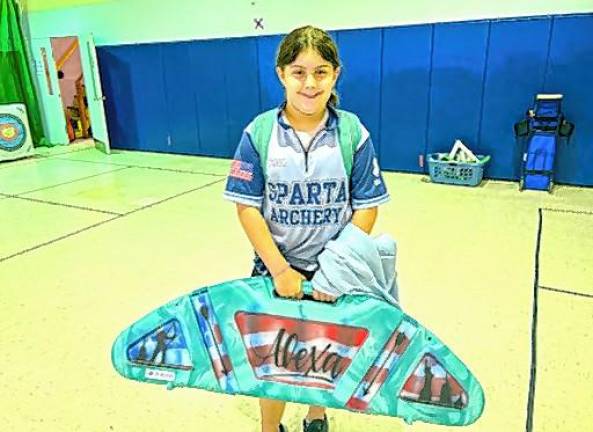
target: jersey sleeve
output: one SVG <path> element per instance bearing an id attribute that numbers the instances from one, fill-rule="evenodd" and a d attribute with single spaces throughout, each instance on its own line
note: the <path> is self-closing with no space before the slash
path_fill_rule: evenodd
<path id="1" fill-rule="evenodd" d="M 224 198 L 233 202 L 255 207 L 260 208 L 263 202 L 264 188 L 264 177 L 259 155 L 256 150 L 247 131 L 244 131 L 234 156 L 227 179 L 226 187 L 223 196 Z"/>
<path id="2" fill-rule="evenodd" d="M 358 147 L 354 155 L 351 179 L 351 184 L 352 208 L 355 210 L 360 209 L 371 208 L 387 202 L 390 198 L 385 185 L 375 153 L 371 139 L 367 131 L 362 138 L 362 142 Z"/>

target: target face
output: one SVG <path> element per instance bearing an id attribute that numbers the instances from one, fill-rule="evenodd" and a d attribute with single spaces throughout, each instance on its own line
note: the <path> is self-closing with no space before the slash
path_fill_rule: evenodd
<path id="1" fill-rule="evenodd" d="M 26 140 L 26 131 L 23 122 L 17 117 L 10 114 L 0 114 L 0 150 L 9 151 L 15 151 L 21 148 L 24 144 Z"/>

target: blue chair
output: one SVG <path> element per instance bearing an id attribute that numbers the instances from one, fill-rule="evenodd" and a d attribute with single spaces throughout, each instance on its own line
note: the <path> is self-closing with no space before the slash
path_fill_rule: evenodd
<path id="1" fill-rule="evenodd" d="M 561 108 L 562 94 L 537 94 L 535 100 L 534 107 L 528 110 L 525 119 L 514 125 L 515 134 L 524 144 L 524 148 L 519 186 L 520 190 L 526 189 L 537 190 L 546 190 L 551 193 L 553 185 L 554 163 L 558 141 L 562 138 L 569 138 L 574 129 L 574 125 L 564 119 Z"/>

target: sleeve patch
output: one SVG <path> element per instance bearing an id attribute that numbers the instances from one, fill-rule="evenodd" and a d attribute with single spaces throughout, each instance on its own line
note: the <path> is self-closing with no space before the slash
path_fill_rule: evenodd
<path id="1" fill-rule="evenodd" d="M 229 176 L 235 178 L 249 182 L 253 180 L 254 173 L 253 170 L 254 167 L 252 163 L 246 162 L 239 160 L 233 160 L 231 166 Z"/>

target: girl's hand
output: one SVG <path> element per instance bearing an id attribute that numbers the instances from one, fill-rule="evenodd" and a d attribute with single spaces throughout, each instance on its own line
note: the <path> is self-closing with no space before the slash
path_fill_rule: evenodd
<path id="1" fill-rule="evenodd" d="M 289 267 L 288 269 L 279 273 L 273 280 L 276 292 L 282 297 L 289 298 L 300 299 L 304 296 L 301 287 L 302 281 L 306 279 L 302 274 Z"/>
<path id="2" fill-rule="evenodd" d="M 337 298 L 337 297 L 332 296 L 315 290 L 313 290 L 313 298 L 318 301 L 329 302 L 335 302 Z"/>

